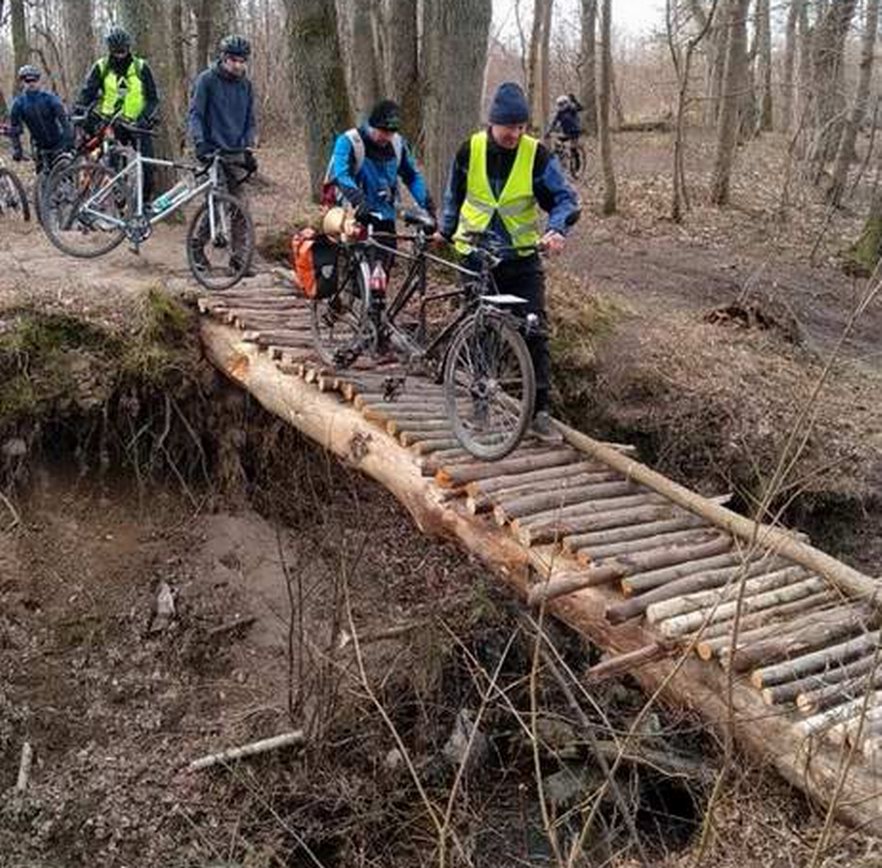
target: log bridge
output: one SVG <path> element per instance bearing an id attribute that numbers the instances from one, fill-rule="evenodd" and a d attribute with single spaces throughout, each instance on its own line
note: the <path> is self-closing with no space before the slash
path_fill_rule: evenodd
<path id="1" fill-rule="evenodd" d="M 588 673 L 589 680 L 627 672 L 666 702 L 693 708 L 714 726 L 731 727 L 741 745 L 843 820 L 882 836 L 882 802 L 877 764 L 882 762 L 882 678 L 878 592 L 882 584 L 810 546 L 803 536 L 750 521 L 726 509 L 722 499 L 702 498 L 637 462 L 628 448 L 602 443 L 563 425 L 564 443 L 551 446 L 527 439 L 509 456 L 499 462 L 478 462 L 458 445 L 446 420 L 440 385 L 409 376 L 399 394 L 389 394 L 388 379 L 395 369 L 324 370 L 313 354 L 308 303 L 285 288 L 255 286 L 198 298 L 204 345 L 213 364 L 275 414 L 388 489 L 406 507 L 420 531 L 456 540 L 530 605 L 543 607 L 606 651 L 607 659 Z"/>

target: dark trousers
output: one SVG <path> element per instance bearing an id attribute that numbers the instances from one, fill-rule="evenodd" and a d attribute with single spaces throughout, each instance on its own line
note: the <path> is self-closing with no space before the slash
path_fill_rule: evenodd
<path id="1" fill-rule="evenodd" d="M 525 319 L 527 314 L 532 313 L 538 315 L 538 326 L 524 335 L 534 368 L 536 379 L 536 412 L 547 411 L 549 406 L 550 374 L 550 357 L 548 344 L 544 273 L 538 254 L 504 261 L 492 272 L 499 293 L 516 295 L 526 300 L 526 304 L 513 305 L 511 309 L 516 316 Z"/>
<path id="2" fill-rule="evenodd" d="M 226 192 L 238 200 L 241 204 L 244 211 L 248 209 L 244 180 L 247 174 L 246 170 L 238 163 L 231 159 L 223 164 L 222 182 Z M 233 214 L 230 227 L 232 235 L 231 241 L 233 258 L 243 256 L 247 245 L 247 224 L 243 215 L 239 210 Z M 193 243 L 194 251 L 198 259 L 204 256 L 204 246 L 209 243 L 210 235 L 210 225 L 207 209 L 194 236 Z"/>

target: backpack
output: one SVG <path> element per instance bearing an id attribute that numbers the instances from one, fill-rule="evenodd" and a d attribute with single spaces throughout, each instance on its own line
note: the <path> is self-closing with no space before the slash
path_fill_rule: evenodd
<path id="1" fill-rule="evenodd" d="M 337 263 L 338 245 L 327 236 L 318 233 L 313 229 L 307 228 L 295 233 L 291 240 L 291 261 L 301 289 L 305 297 L 312 300 L 328 298 L 337 291 Z"/>
<path id="2" fill-rule="evenodd" d="M 322 184 L 321 197 L 321 204 L 327 206 L 339 204 L 338 189 L 332 177 L 333 163 L 333 153 L 327 166 Z M 357 128 L 352 128 L 343 133 L 351 145 L 355 159 L 355 165 L 353 174 L 357 174 L 363 166 L 366 157 L 364 142 Z M 399 170 L 404 157 L 404 140 L 400 134 L 396 133 L 391 140 L 396 159 Z"/>

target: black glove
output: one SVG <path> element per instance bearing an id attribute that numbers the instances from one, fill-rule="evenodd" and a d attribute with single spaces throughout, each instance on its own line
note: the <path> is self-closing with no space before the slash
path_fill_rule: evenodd
<path id="1" fill-rule="evenodd" d="M 367 225 L 371 220 L 370 209 L 365 200 L 362 200 L 355 209 L 354 217 L 357 222 L 363 225 Z"/>
<path id="2" fill-rule="evenodd" d="M 244 152 L 243 157 L 242 164 L 244 168 L 248 173 L 253 174 L 257 172 L 258 168 L 258 162 L 253 152 L 249 149 Z"/>

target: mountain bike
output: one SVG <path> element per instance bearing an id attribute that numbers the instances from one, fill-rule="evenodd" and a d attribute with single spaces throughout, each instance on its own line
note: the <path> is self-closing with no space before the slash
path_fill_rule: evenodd
<path id="1" fill-rule="evenodd" d="M 46 231 L 53 244 L 67 254 L 82 258 L 93 258 L 106 254 L 127 239 L 136 251 L 151 236 L 154 226 L 193 200 L 201 197 L 202 203 L 191 219 L 186 236 L 187 262 L 195 279 L 208 289 L 221 290 L 233 286 L 249 271 L 255 246 L 253 223 L 244 203 L 227 192 L 226 167 L 241 158 L 242 151 L 216 152 L 202 166 L 161 159 L 146 158 L 136 149 L 133 156 L 122 170 L 115 172 L 102 163 L 76 162 L 55 174 L 45 203 L 57 216 L 47 223 Z M 190 173 L 193 182 L 180 181 L 148 203 L 143 202 L 143 173 L 146 165 L 167 168 Z M 124 128 L 141 135 L 148 131 L 123 124 Z M 244 182 L 250 174 L 250 170 L 240 179 Z"/>
<path id="2" fill-rule="evenodd" d="M 553 154 L 557 157 L 563 169 L 573 181 L 577 181 L 584 171 L 586 163 L 586 153 L 584 147 L 578 138 L 565 138 L 559 135 L 551 135 L 551 146 Z"/>
<path id="3" fill-rule="evenodd" d="M 479 232 L 468 237 L 477 271 L 429 253 L 429 231 L 435 224 L 421 215 L 405 214 L 405 224 L 417 227 L 413 235 L 396 237 L 413 245 L 410 253 L 383 244 L 383 236 L 368 229 L 365 237 L 341 242 L 342 275 L 335 289 L 312 303 L 315 348 L 323 360 L 336 368 L 350 367 L 364 352 L 380 358 L 393 351 L 407 366 L 429 373 L 443 384 L 446 412 L 455 437 L 468 452 L 486 461 L 502 458 L 517 446 L 531 422 L 535 403 L 535 374 L 519 320 L 510 310 L 526 302 L 520 297 L 497 293 L 491 271 L 500 262 L 503 249 Z M 377 253 L 410 262 L 408 271 L 400 288 L 387 305 L 385 273 Z M 431 291 L 427 284 L 427 267 L 430 262 L 459 274 L 460 285 Z M 454 307 L 452 315 L 430 323 L 429 307 Z M 417 317 L 407 320 L 405 312 L 417 301 Z"/>
<path id="4" fill-rule="evenodd" d="M 25 188 L 16 172 L 7 166 L 0 156 L 0 221 L 30 221 L 30 208 Z M 4 126 L 0 131 L 1 135 L 9 135 L 8 131 Z"/>

